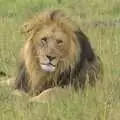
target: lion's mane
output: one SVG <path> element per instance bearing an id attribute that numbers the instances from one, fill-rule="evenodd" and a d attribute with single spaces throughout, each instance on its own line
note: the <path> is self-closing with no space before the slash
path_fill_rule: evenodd
<path id="1" fill-rule="evenodd" d="M 15 88 L 18 89 L 22 90 L 31 94 L 37 95 L 46 89 L 51 88 L 57 86 L 63 87 L 68 85 L 72 85 L 75 89 L 80 88 L 84 88 L 87 79 L 90 84 L 90 85 L 94 86 L 96 82 L 96 80 L 101 79 L 102 70 L 101 61 L 100 59 L 95 53 L 91 47 L 90 43 L 88 39 L 85 34 L 81 31 L 77 25 L 76 25 L 65 16 L 64 15 L 60 10 L 50 10 L 48 11 L 43 12 L 29 20 L 28 22 L 23 25 L 22 32 L 27 35 L 28 39 L 27 39 L 24 47 L 21 52 L 21 57 L 19 69 L 16 79 L 15 84 Z M 71 48 L 74 52 L 69 52 L 69 57 L 65 60 L 63 64 L 54 71 L 56 72 L 48 73 L 50 72 L 43 74 L 40 69 L 39 71 L 38 63 L 35 57 L 36 53 L 36 48 L 34 48 L 32 42 L 37 31 L 43 28 L 43 26 L 46 26 L 53 23 L 56 23 L 65 33 L 67 36 L 71 37 L 75 44 L 72 46 L 70 46 Z M 41 79 L 41 76 L 45 76 L 43 77 Z"/>

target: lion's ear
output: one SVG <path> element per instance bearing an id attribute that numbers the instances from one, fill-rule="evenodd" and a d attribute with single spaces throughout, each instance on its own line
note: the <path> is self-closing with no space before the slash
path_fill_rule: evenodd
<path id="1" fill-rule="evenodd" d="M 33 26 L 32 24 L 28 22 L 29 23 L 24 23 L 21 27 L 20 29 L 21 33 L 29 33 L 31 30 L 32 32 Z"/>
<path id="2" fill-rule="evenodd" d="M 95 55 L 93 50 L 87 37 L 80 29 L 79 30 L 75 32 L 75 33 L 77 37 L 82 51 L 81 56 L 82 58 L 86 58 L 88 61 L 92 61 L 94 59 Z"/>

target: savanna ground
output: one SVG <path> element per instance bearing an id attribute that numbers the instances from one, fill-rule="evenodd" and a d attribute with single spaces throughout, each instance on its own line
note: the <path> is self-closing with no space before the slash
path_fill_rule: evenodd
<path id="1" fill-rule="evenodd" d="M 87 88 L 84 94 L 78 93 L 80 94 L 74 93 L 69 97 L 65 98 L 64 101 L 57 101 L 53 103 L 29 103 L 27 97 L 17 97 L 11 94 L 11 89 L 4 87 L 0 87 L 0 120 L 119 120 L 120 118 L 120 60 L 119 62 L 120 56 L 120 0 L 0 0 L 0 71 L 4 71 L 8 76 L 14 76 L 16 72 L 16 67 L 18 63 L 19 59 L 19 49 L 23 46 L 24 40 L 19 30 L 20 26 L 25 21 L 33 15 L 37 13 L 45 8 L 60 8 L 75 21 L 79 24 L 81 28 L 84 32 L 89 38 L 93 47 L 98 55 L 100 55 L 104 64 L 104 74 L 103 85 L 97 85 L 96 89 L 94 88 Z"/>

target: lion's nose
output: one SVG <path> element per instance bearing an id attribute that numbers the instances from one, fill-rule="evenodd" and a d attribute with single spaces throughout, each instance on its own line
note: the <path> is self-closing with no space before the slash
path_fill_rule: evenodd
<path id="1" fill-rule="evenodd" d="M 55 59 L 56 57 L 51 56 L 47 55 L 47 58 L 51 61 Z"/>

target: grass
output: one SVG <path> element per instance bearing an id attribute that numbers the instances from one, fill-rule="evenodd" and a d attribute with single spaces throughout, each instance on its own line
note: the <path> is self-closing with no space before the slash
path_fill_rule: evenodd
<path id="1" fill-rule="evenodd" d="M 27 97 L 16 97 L 10 94 L 11 90 L 5 87 L 0 87 L 0 120 L 34 120 L 32 119 L 39 120 L 119 120 L 120 118 L 120 73 L 120 61 L 119 63 L 120 55 L 120 24 L 119 22 L 114 25 L 110 24 L 106 26 L 107 25 L 94 25 L 98 21 L 106 22 L 110 21 L 114 21 L 120 19 L 120 4 L 119 0 L 111 0 L 107 1 L 103 0 L 73 0 L 75 1 L 69 0 L 23 0 L 0 0 L 0 71 L 3 71 L 8 74 L 6 75 L 13 76 L 16 74 L 16 67 L 18 63 L 19 59 L 19 53 L 20 49 L 23 45 L 24 41 L 23 37 L 19 31 L 20 25 L 22 25 L 28 18 L 42 10 L 48 8 L 60 8 L 68 14 L 75 21 L 79 24 L 81 28 L 87 35 L 90 39 L 92 45 L 98 55 L 100 55 L 104 64 L 104 78 L 102 86 L 97 85 L 96 89 L 87 88 L 84 94 L 79 93 L 79 94 L 75 93 L 68 98 L 63 101 L 57 101 L 53 103 L 38 104 L 36 103 L 29 103 Z"/>

